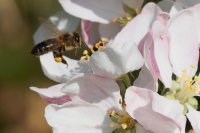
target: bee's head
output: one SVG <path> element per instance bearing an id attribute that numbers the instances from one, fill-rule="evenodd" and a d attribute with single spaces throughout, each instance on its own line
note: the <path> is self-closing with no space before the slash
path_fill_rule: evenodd
<path id="1" fill-rule="evenodd" d="M 81 39 L 79 34 L 75 32 L 73 33 L 74 35 L 74 39 L 75 43 L 79 45 L 80 48 L 81 43 Z"/>

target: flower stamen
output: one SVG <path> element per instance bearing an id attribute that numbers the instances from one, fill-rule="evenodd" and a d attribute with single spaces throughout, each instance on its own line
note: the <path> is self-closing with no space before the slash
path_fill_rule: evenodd
<path id="1" fill-rule="evenodd" d="M 136 16 L 140 13 L 141 8 L 139 7 L 134 7 L 136 8 L 130 7 L 128 5 L 124 4 L 123 6 L 125 14 L 122 16 L 118 18 L 115 18 L 111 21 L 119 23 L 121 26 L 124 26 L 129 22 Z"/>
<path id="2" fill-rule="evenodd" d="M 126 111 L 122 111 L 119 113 L 118 113 L 114 110 L 110 110 L 112 111 L 108 111 L 108 114 L 110 118 L 112 121 L 112 123 L 108 126 L 112 128 L 115 127 L 117 127 L 117 129 L 121 129 L 125 130 L 134 128 L 136 122 Z"/>
<path id="3" fill-rule="evenodd" d="M 197 103 L 199 102 L 195 102 L 193 97 L 195 96 L 199 96 L 200 92 L 199 87 L 200 89 L 200 78 L 197 76 L 193 76 L 195 77 L 190 76 L 190 73 L 188 74 L 187 70 L 183 70 L 182 73 L 182 74 L 177 80 L 173 82 L 176 85 L 172 86 L 171 92 L 170 90 L 166 95 L 166 97 L 170 97 L 171 95 L 172 94 L 174 98 L 178 100 L 181 104 L 185 105 L 186 103 L 193 104 L 192 106 L 195 107 L 197 107 L 196 103 L 199 104 Z M 194 70 L 195 66 L 193 65 L 191 65 L 191 69 Z M 190 102 L 193 101 L 192 103 Z"/>
<path id="4" fill-rule="evenodd" d="M 90 53 L 88 50 L 84 50 L 83 52 L 83 56 L 79 59 L 84 60 L 82 59 L 89 61 L 90 61 L 90 56 L 97 51 L 101 50 L 106 48 L 105 44 L 109 42 L 105 40 L 101 40 L 95 44 L 91 49 L 90 47 Z"/>

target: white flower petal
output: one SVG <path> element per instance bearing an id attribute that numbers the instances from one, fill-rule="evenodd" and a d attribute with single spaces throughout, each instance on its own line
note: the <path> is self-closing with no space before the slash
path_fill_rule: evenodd
<path id="1" fill-rule="evenodd" d="M 170 16 L 173 16 L 181 10 L 184 9 L 180 3 L 178 2 L 176 2 L 172 7 L 170 11 Z"/>
<path id="2" fill-rule="evenodd" d="M 84 2 L 81 0 L 75 0 L 77 1 L 71 0 L 59 0 L 60 3 L 65 11 L 74 16 L 78 17 L 82 19 L 88 20 L 93 22 L 108 23 L 114 18 L 117 18 L 123 15 L 124 13 L 122 6 L 122 0 L 108 0 L 104 1 L 94 0 L 84 0 Z"/>
<path id="3" fill-rule="evenodd" d="M 190 122 L 193 128 L 195 133 L 199 133 L 200 131 L 200 112 L 195 110 L 194 108 L 193 110 L 193 106 L 192 108 L 189 104 L 187 107 L 188 107 L 188 113 L 186 115 Z"/>
<path id="4" fill-rule="evenodd" d="M 188 74 L 194 75 L 197 69 L 198 62 L 199 56 L 199 51 L 198 34 L 197 30 L 195 26 L 196 25 L 193 13 L 192 11 L 188 9 L 189 10 L 184 10 L 179 13 L 171 18 L 169 23 L 168 28 L 170 39 L 170 48 L 169 46 L 170 52 L 170 57 L 171 63 L 173 67 L 173 71 L 177 76 L 181 76 L 183 70 L 187 70 L 187 72 L 191 72 Z M 191 71 L 191 65 L 194 65 L 195 68 Z"/>
<path id="5" fill-rule="evenodd" d="M 147 67 L 152 74 L 152 75 L 155 80 L 155 81 L 158 80 L 159 76 L 160 78 L 160 72 L 157 65 L 155 58 L 154 51 L 153 39 L 151 35 L 150 34 L 149 32 L 145 37 L 143 41 L 142 42 L 143 44 L 141 45 L 140 43 L 141 51 L 143 51 L 143 54 L 145 62 L 146 67 Z"/>
<path id="6" fill-rule="evenodd" d="M 71 101 L 71 98 L 64 93 L 61 92 L 62 87 L 66 84 L 57 84 L 59 85 L 52 86 L 48 88 L 44 88 L 30 87 L 30 89 L 38 93 L 46 100 L 50 103 L 58 104 L 62 104 L 66 102 Z"/>
<path id="7" fill-rule="evenodd" d="M 152 27 L 153 36 L 154 42 L 154 52 L 156 63 L 158 67 L 160 74 L 160 79 L 164 84 L 166 88 L 170 88 L 172 83 L 171 84 L 172 72 L 172 67 L 169 58 L 169 46 L 167 32 L 166 26 L 160 21 L 158 20 L 159 21 L 155 21 Z"/>
<path id="8" fill-rule="evenodd" d="M 102 133 L 102 132 L 106 133 L 110 133 L 113 129 L 108 127 L 111 122 L 111 121 L 106 112 L 97 106 L 96 106 L 81 102 L 77 103 L 72 101 L 73 102 L 69 102 L 62 106 L 52 105 L 51 104 L 46 107 L 45 114 L 47 121 L 53 128 L 53 132 L 56 133 Z"/>
<path id="9" fill-rule="evenodd" d="M 68 80 L 77 75 L 81 74 L 81 75 L 85 73 L 90 73 L 91 71 L 91 69 L 87 61 L 80 61 L 74 60 L 64 56 L 64 59 L 67 61 L 68 65 L 68 67 L 66 64 L 60 63 L 55 62 L 52 51 L 48 53 L 41 56 L 40 55 L 41 66 L 42 64 L 42 69 L 45 75 L 49 78 L 57 82 L 65 83 Z"/>
<path id="10" fill-rule="evenodd" d="M 110 40 L 114 38 L 117 34 L 118 33 L 119 33 L 122 28 L 118 23 L 110 23 L 108 24 L 99 24 L 99 31 L 101 39 Z"/>
<path id="11" fill-rule="evenodd" d="M 95 22 L 93 22 L 86 20 L 81 20 L 81 27 L 83 38 L 86 44 L 90 47 L 94 46 L 94 44 L 95 44 L 100 40 L 99 27 L 99 23 Z"/>
<path id="12" fill-rule="evenodd" d="M 156 5 L 152 3 L 148 3 L 143 9 L 142 12 L 126 25 L 118 34 L 115 38 L 113 42 L 113 45 L 118 45 L 123 44 L 129 42 L 133 44 L 139 45 L 140 42 L 149 30 L 154 20 L 155 20 L 157 16 L 161 11 L 161 9 Z"/>
<path id="13" fill-rule="evenodd" d="M 186 119 L 183 113 L 183 106 L 176 101 L 170 100 L 164 97 L 159 95 L 148 89 L 140 88 L 136 87 L 132 86 L 134 87 L 129 87 L 126 92 L 125 100 L 126 104 L 126 109 L 130 116 L 134 118 L 147 130 L 158 133 L 172 133 L 170 132 L 179 133 L 183 131 L 181 130 L 185 130 Z"/>
<path id="14" fill-rule="evenodd" d="M 78 76 L 71 80 L 67 82 L 65 86 L 63 87 L 62 92 L 63 92 L 67 95 L 72 96 L 76 95 L 82 100 L 86 102 L 91 103 L 97 105 L 103 109 L 107 110 L 108 109 L 113 107 L 120 108 L 117 103 L 118 103 L 120 98 L 121 98 L 119 90 L 119 87 L 115 80 L 105 78 L 93 75 L 94 74 L 86 74 L 83 76 Z"/>
<path id="15" fill-rule="evenodd" d="M 122 44 L 120 44 L 115 47 L 111 45 L 111 46 L 104 49 L 100 51 L 94 53 L 91 57 L 91 67 L 93 71 L 93 73 L 102 76 L 112 78 L 116 78 L 131 71 L 133 71 L 139 69 L 143 64 L 143 60 L 142 56 L 139 51 L 136 45 L 129 42 Z"/>
<path id="16" fill-rule="evenodd" d="M 93 22 L 86 20 L 82 20 L 81 23 L 81 27 L 84 40 L 86 44 L 90 47 L 94 46 L 98 41 L 103 40 L 109 40 L 113 39 L 116 35 L 121 29 L 122 28 L 118 25 L 120 24 L 115 23 L 103 24 L 95 22 Z"/>

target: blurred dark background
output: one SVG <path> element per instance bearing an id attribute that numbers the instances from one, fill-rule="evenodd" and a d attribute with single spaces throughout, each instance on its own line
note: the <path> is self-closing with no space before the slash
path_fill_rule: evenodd
<path id="1" fill-rule="evenodd" d="M 40 23 L 38 17 L 47 18 L 51 15 L 62 9 L 57 0 L 0 0 L 0 133 L 48 133 L 52 132 L 46 121 L 44 117 L 44 109 L 47 103 L 43 100 L 35 93 L 30 90 L 29 86 L 45 87 L 49 87 L 55 83 L 44 76 L 40 66 L 39 60 L 30 54 L 30 52 L 33 46 L 33 41 L 32 37 L 37 28 L 39 27 Z"/>

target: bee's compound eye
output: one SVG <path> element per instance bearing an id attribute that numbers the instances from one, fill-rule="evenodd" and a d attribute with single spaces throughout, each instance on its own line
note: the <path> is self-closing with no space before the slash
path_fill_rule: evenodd
<path id="1" fill-rule="evenodd" d="M 80 37 L 78 33 L 74 33 L 75 41 L 79 43 L 80 41 Z"/>
<path id="2" fill-rule="evenodd" d="M 77 42 L 81 42 L 80 41 L 79 37 L 77 37 L 75 38 Z"/>

